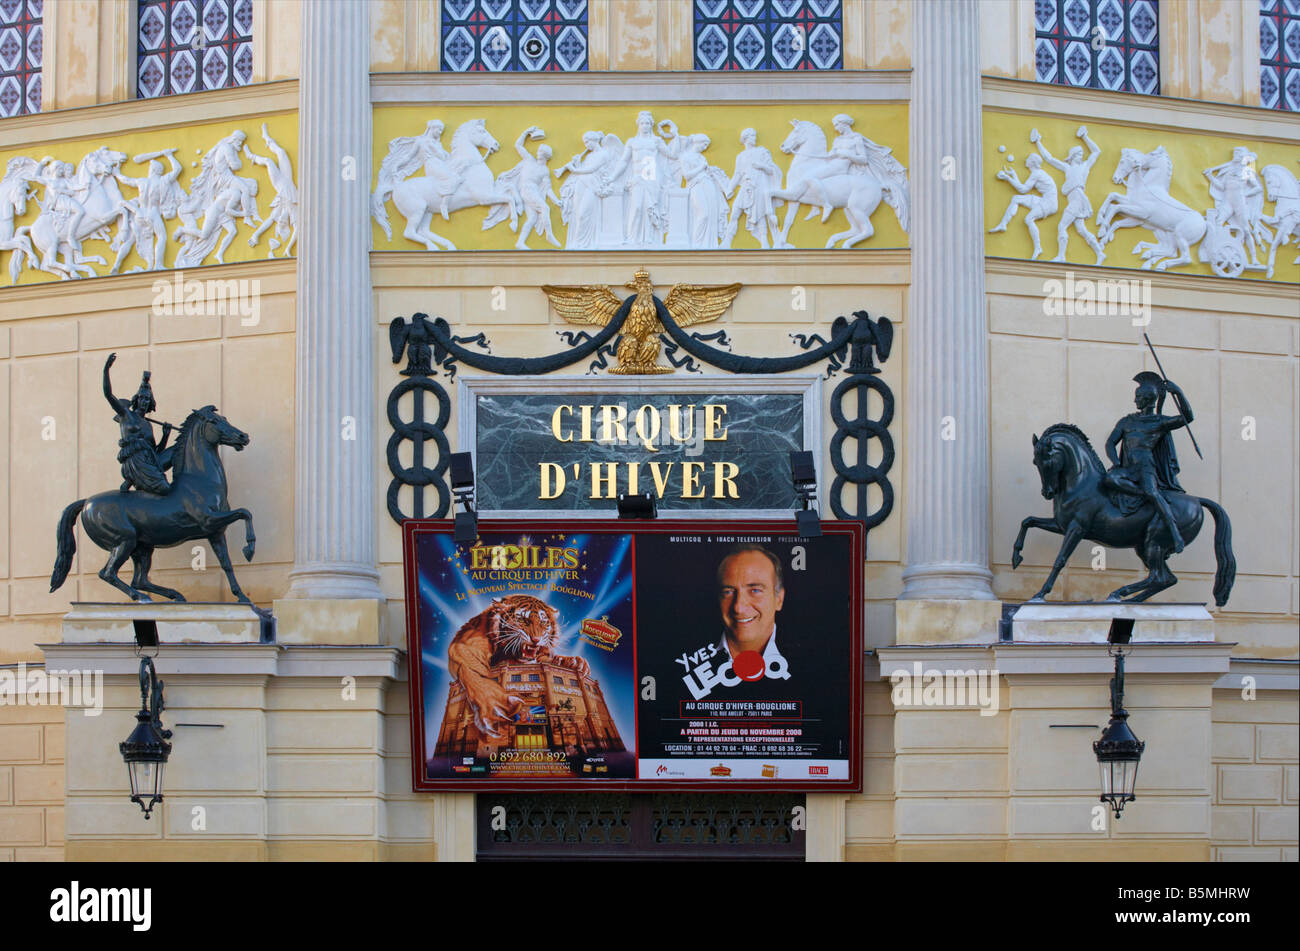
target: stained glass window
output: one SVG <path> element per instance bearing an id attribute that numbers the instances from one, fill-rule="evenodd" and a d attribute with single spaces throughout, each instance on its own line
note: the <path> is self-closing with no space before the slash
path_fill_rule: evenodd
<path id="1" fill-rule="evenodd" d="M 43 0 L 0 0 L 0 117 L 40 113 L 42 101 L 41 81 L 43 34 Z"/>
<path id="2" fill-rule="evenodd" d="M 843 68 L 843 34 L 841 0 L 694 0 L 694 60 L 696 70 L 837 70 Z"/>
<path id="3" fill-rule="evenodd" d="M 1300 0 L 1260 0 L 1260 81 L 1261 103 L 1265 108 L 1300 112 Z"/>
<path id="4" fill-rule="evenodd" d="M 1158 0 L 1035 0 L 1035 63 L 1037 80 L 1044 82 L 1147 94 L 1159 94 Z"/>
<path id="5" fill-rule="evenodd" d="M 587 0 L 443 0 L 441 7 L 441 65 L 443 70 L 460 72 L 479 71 L 586 71 L 588 61 Z"/>
<path id="6" fill-rule="evenodd" d="M 253 0 L 138 0 L 138 45 L 137 98 L 147 98 L 247 85 L 252 79 L 253 40 L 252 32 Z"/>

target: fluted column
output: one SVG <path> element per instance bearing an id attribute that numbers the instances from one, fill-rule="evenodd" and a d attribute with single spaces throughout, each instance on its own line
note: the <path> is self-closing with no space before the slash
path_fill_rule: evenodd
<path id="1" fill-rule="evenodd" d="M 913 201 L 911 236 L 912 283 L 907 326 L 907 561 L 901 598 L 921 600 L 993 599 L 988 552 L 990 488 L 986 317 L 981 186 L 981 99 L 979 53 L 979 4 L 970 0 L 928 0 L 912 5 L 913 61 L 909 148 Z"/>
<path id="2" fill-rule="evenodd" d="M 295 519 L 295 562 L 288 599 L 380 599 L 375 543 L 374 432 L 374 395 L 367 189 L 370 181 L 371 113 L 369 98 L 369 26 L 366 0 L 334 0 L 302 4 L 299 134 L 300 226 L 297 265 Z"/>

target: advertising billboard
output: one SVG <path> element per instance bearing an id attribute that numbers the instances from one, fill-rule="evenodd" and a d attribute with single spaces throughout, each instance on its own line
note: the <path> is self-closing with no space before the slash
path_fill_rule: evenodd
<path id="1" fill-rule="evenodd" d="M 800 538 L 791 519 L 623 521 L 483 520 L 476 543 L 456 543 L 449 520 L 410 520 L 403 525 L 412 720 L 413 780 L 416 791 L 763 789 L 791 791 L 857 791 L 861 790 L 862 527 L 852 522 L 824 522 L 822 537 Z"/>

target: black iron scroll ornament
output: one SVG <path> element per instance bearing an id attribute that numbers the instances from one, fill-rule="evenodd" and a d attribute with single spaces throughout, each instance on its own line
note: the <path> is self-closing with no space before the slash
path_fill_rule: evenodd
<path id="1" fill-rule="evenodd" d="M 658 296 L 654 296 L 655 310 L 665 332 L 659 336 L 670 362 L 698 373 L 691 358 L 737 374 L 786 373 L 827 362 L 827 379 L 843 370 L 847 374 L 833 390 L 830 409 L 836 428 L 829 446 L 835 476 L 829 493 L 831 509 L 837 518 L 860 521 L 868 531 L 885 520 L 893 509 L 893 490 L 887 476 L 896 455 L 888 428 L 894 415 L 894 398 L 873 360 L 884 361 L 889 355 L 894 329 L 885 317 L 873 319 L 864 311 L 855 312 L 852 320 L 841 316 L 833 322 L 829 341 L 819 335 L 790 334 L 803 351 L 783 357 L 752 357 L 709 346 L 709 339 L 729 347 L 725 334 L 689 333 L 679 326 Z M 391 391 L 386 409 L 394 431 L 386 450 L 393 478 L 388 491 L 388 513 L 399 524 L 409 517 L 426 517 L 422 488 L 432 484 L 437 494 L 437 505 L 427 517 L 444 518 L 450 509 L 450 494 L 444 479 L 450 450 L 444 432 L 450 415 L 448 394 L 435 377 L 437 366 L 452 380 L 460 364 L 485 372 L 513 376 L 546 374 L 594 356 L 593 368 L 605 366 L 605 356 L 612 356 L 622 327 L 637 295 L 630 295 L 598 334 L 559 332 L 572 349 L 541 357 L 503 357 L 490 354 L 485 336 L 455 337 L 446 321 L 417 312 L 409 322 L 397 317 L 390 326 L 394 363 L 400 362 L 405 345 L 409 363 L 401 373 L 408 377 Z M 398 494 L 402 485 L 414 486 L 412 514 L 400 510 Z M 402 420 L 397 403 L 408 391 L 414 394 L 413 420 Z M 412 466 L 402 466 L 397 453 L 401 442 L 408 439 L 413 443 Z M 435 422 L 428 423 L 422 399 L 427 392 L 438 402 Z M 871 390 L 880 395 L 882 410 L 878 419 L 867 416 Z M 879 439 L 882 453 L 875 466 L 868 462 L 869 440 Z M 432 442 L 437 455 L 431 469 L 425 462 L 425 442 Z M 870 510 L 869 486 L 879 486 L 880 505 Z M 856 442 L 856 462 L 845 460 L 845 441 Z M 845 508 L 844 489 L 853 486 L 854 511 Z M 857 398 L 854 417 L 847 416 L 845 402 L 850 394 Z M 687 354 L 679 361 L 673 357 L 679 350 Z M 474 344 L 484 350 L 470 349 L 463 344 Z"/>

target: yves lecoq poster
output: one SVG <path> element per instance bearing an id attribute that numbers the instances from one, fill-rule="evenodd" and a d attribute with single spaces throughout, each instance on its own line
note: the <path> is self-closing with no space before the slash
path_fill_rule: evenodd
<path id="1" fill-rule="evenodd" d="M 590 522 L 568 532 L 547 521 L 481 522 L 477 544 L 456 544 L 447 521 L 406 523 L 407 599 L 412 691 L 415 788 L 420 790 L 698 788 L 857 789 L 860 785 L 861 534 L 854 523 L 828 523 L 821 538 L 800 539 L 790 521 Z"/>

